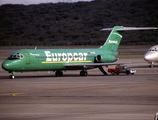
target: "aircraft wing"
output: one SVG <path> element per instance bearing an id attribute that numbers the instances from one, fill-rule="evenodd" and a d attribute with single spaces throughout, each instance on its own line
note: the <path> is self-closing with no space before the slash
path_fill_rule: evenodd
<path id="1" fill-rule="evenodd" d="M 141 63 L 143 62 L 115 62 L 113 63 L 95 63 L 85 64 L 87 63 L 83 64 L 69 64 L 63 65 L 68 68 L 72 68 L 75 67 L 73 68 L 78 67 L 87 68 L 91 68 L 103 66 L 115 65 L 128 64 Z"/>

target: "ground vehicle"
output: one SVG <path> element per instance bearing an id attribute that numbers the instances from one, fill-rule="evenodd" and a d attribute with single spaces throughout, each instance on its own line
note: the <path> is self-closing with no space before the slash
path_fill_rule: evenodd
<path id="1" fill-rule="evenodd" d="M 110 68 L 109 67 L 108 72 L 111 72 L 112 75 L 116 75 L 115 74 L 119 75 L 119 73 L 126 73 L 127 75 L 131 74 L 132 76 L 135 72 L 136 74 L 136 70 L 130 68 L 126 66 L 124 66 L 116 65 L 114 69 Z"/>

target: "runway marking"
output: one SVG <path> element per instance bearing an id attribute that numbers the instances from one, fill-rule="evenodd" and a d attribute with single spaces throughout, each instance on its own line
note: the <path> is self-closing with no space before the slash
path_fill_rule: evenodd
<path id="1" fill-rule="evenodd" d="M 27 95 L 25 94 L 29 94 L 42 93 L 46 93 L 56 91 L 62 91 L 77 90 L 82 90 L 86 89 L 84 90 L 93 89 L 108 88 L 124 87 L 126 87 L 138 86 L 153 85 L 158 85 L 158 83 L 143 83 L 141 84 L 130 84 L 116 85 L 105 85 L 101 86 L 87 87 L 73 88 L 58 89 L 51 90 L 45 91 L 40 91 L 32 92 L 28 92 L 14 93 L 1 93 L 0 96 L 6 96 L 7 95 L 8 96 L 9 95 L 17 97 L 15 96 L 22 96 L 20 97 L 24 96 L 23 97 Z M 41 95 L 39 98 L 42 98 L 42 97 Z M 47 98 L 45 97 L 45 96 L 43 96 L 43 98 Z M 52 97 L 53 98 L 58 98 L 56 97 Z M 47 97 L 48 98 L 52 98 L 51 97 Z M 37 98 L 38 98 L 38 96 L 36 96 Z"/>
<path id="2" fill-rule="evenodd" d="M 13 93 L 12 96 L 17 96 L 19 94 L 25 94 L 23 93 Z"/>
<path id="3" fill-rule="evenodd" d="M 1 93 L 0 96 L 8 95 L 12 95 L 14 93 Z"/>

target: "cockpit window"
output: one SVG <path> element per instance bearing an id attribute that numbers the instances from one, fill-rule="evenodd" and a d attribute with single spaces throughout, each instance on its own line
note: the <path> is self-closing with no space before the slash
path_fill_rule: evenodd
<path id="1" fill-rule="evenodd" d="M 11 55 L 8 57 L 8 61 L 9 60 L 22 59 L 24 56 L 18 53 L 15 55 Z"/>
<path id="2" fill-rule="evenodd" d="M 148 51 L 158 51 L 157 48 L 153 48 Z"/>

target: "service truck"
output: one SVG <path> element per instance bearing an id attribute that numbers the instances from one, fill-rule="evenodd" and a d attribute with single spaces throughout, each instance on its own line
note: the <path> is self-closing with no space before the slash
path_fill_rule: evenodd
<path id="1" fill-rule="evenodd" d="M 135 72 L 136 74 L 136 70 L 130 68 L 126 66 L 124 66 L 116 65 L 115 68 L 108 68 L 108 72 L 109 72 L 113 75 L 117 74 L 118 76 L 120 72 L 121 73 L 126 73 L 127 75 L 132 74 L 130 75 L 134 75 Z"/>

